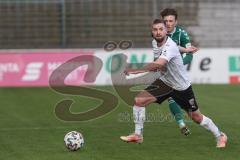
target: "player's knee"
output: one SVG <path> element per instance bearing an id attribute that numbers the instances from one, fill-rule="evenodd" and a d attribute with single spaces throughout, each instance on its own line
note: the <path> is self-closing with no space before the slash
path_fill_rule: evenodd
<path id="1" fill-rule="evenodd" d="M 135 105 L 138 106 L 144 106 L 144 103 L 143 98 L 135 97 L 134 102 Z"/>
<path id="2" fill-rule="evenodd" d="M 134 102 L 135 105 L 138 106 L 142 106 L 140 107 L 148 105 L 151 101 L 151 99 L 147 97 L 135 97 Z"/>
<path id="3" fill-rule="evenodd" d="M 194 113 L 190 113 L 192 114 L 191 117 L 193 121 L 199 124 L 201 123 L 202 119 L 202 114 L 201 113 L 197 113 L 193 112 Z"/>

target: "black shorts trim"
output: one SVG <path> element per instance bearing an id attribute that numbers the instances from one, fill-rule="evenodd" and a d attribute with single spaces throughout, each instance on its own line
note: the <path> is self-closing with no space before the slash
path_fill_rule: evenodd
<path id="1" fill-rule="evenodd" d="M 192 86 L 191 86 L 186 89 L 187 90 L 179 91 L 175 90 L 172 92 L 172 96 L 171 96 L 175 101 L 177 104 L 181 106 L 181 108 L 188 112 L 193 112 L 197 110 L 198 110 L 198 105 L 195 98 L 194 93 L 192 89 Z"/>
<path id="2" fill-rule="evenodd" d="M 173 89 L 165 84 L 164 82 L 159 79 L 155 80 L 150 86 L 148 86 L 145 90 L 157 99 L 157 101 L 155 102 L 160 104 L 165 100 L 170 97 L 170 96 L 173 91 Z"/>
<path id="3" fill-rule="evenodd" d="M 195 98 L 194 93 L 192 89 L 192 86 L 190 86 L 185 90 L 181 91 L 175 90 L 168 86 L 162 81 L 159 79 L 155 80 L 150 86 L 148 86 L 145 90 L 156 98 L 158 100 L 154 103 L 158 103 L 160 104 L 164 101 L 170 97 L 172 97 L 179 106 L 183 109 L 188 112 L 193 112 L 197 110 L 198 110 L 198 105 Z"/>

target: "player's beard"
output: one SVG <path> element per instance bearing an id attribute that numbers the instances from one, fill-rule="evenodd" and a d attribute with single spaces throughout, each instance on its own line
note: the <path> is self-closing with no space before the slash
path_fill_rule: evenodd
<path id="1" fill-rule="evenodd" d="M 159 43 L 162 43 L 165 39 L 165 37 L 159 38 L 155 37 L 154 39 Z"/>

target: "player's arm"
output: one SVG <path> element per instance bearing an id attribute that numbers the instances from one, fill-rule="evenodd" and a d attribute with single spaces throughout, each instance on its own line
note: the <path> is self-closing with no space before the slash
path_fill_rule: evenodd
<path id="1" fill-rule="evenodd" d="M 191 52 L 191 50 L 192 48 L 194 52 L 194 50 L 196 50 L 195 53 L 198 49 L 196 47 L 190 48 L 192 47 L 189 36 L 188 36 L 187 32 L 183 31 L 182 32 L 180 39 L 180 45 L 181 47 L 186 49 L 188 51 L 190 51 L 190 52 L 182 52 L 187 54 L 183 57 L 183 63 L 184 65 L 188 64 L 192 61 L 193 57 L 193 52 Z"/>
<path id="2" fill-rule="evenodd" d="M 148 72 L 142 69 L 138 69 L 126 68 L 124 71 L 125 76 L 126 75 L 133 74 L 146 73 L 144 72 Z"/>
<path id="3" fill-rule="evenodd" d="M 154 72 L 158 70 L 162 71 L 166 71 L 166 68 L 167 60 L 162 58 L 157 59 L 156 61 L 146 64 L 148 65 L 143 66 L 143 68 L 139 69 L 135 69 L 129 68 L 125 69 L 124 73 L 127 75 L 132 74 L 136 74 L 148 72 Z"/>
<path id="4" fill-rule="evenodd" d="M 183 53 L 189 53 L 193 54 L 197 52 L 199 49 L 196 47 L 191 45 L 190 47 L 185 48 L 181 46 L 178 46 L 180 52 Z"/>
<path id="5" fill-rule="evenodd" d="M 175 54 L 180 52 L 179 51 L 178 48 L 173 46 L 174 47 L 167 46 L 167 47 L 162 50 L 164 50 L 163 52 L 158 59 L 153 62 L 146 64 L 148 65 L 143 66 L 143 68 L 139 69 L 134 69 L 128 68 L 123 72 L 127 75 L 131 74 L 135 74 L 147 72 L 153 72 L 160 71 L 165 72 L 166 70 L 166 65 L 170 60 L 172 58 L 177 55 Z"/>
<path id="6" fill-rule="evenodd" d="M 160 70 L 161 71 L 165 71 L 166 69 L 166 65 L 168 61 L 167 60 L 162 58 L 159 58 L 153 62 L 148 64 L 143 67 L 143 71 L 144 70 L 147 72 L 152 72 Z"/>

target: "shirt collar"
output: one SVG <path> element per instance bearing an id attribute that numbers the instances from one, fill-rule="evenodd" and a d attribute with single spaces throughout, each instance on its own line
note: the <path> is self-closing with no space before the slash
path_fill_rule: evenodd
<path id="1" fill-rule="evenodd" d="M 176 31 L 176 27 L 174 27 L 174 30 L 166 35 L 171 36 L 172 36 L 172 34 Z"/>

